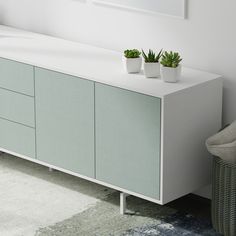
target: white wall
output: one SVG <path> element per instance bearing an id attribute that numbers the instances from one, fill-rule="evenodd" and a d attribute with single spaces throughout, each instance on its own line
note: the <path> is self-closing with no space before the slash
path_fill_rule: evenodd
<path id="1" fill-rule="evenodd" d="M 230 0 L 226 1 L 218 0 L 188 0 L 188 20 L 178 20 L 173 18 L 149 15 L 145 14 L 95 6 L 91 4 L 91 0 L 87 0 L 87 5 L 78 0 L 0 0 L 0 23 L 42 33 L 49 34 L 77 41 L 84 42 L 103 47 L 121 51 L 130 47 L 144 48 L 169 49 L 180 51 L 184 59 L 184 64 L 188 66 L 221 74 L 225 77 L 224 110 L 224 117 L 225 123 L 230 122 L 236 118 L 236 61 L 235 57 L 236 53 L 236 29 L 235 25 L 236 19 L 236 0 Z"/>

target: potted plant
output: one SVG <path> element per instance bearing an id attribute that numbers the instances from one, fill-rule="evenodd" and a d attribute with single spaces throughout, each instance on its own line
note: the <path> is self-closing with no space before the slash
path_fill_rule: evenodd
<path id="1" fill-rule="evenodd" d="M 124 51 L 125 65 L 125 67 L 128 73 L 139 73 L 141 70 L 142 62 L 142 58 L 140 57 L 141 53 L 139 50 L 135 49 L 131 49 L 131 50 L 128 49 Z"/>
<path id="2" fill-rule="evenodd" d="M 170 51 L 170 52 L 165 51 L 162 56 L 161 61 L 161 76 L 163 80 L 163 81 L 168 82 L 172 82 L 172 83 L 176 82 L 180 79 L 181 71 L 181 67 L 180 63 L 182 60 L 178 52 L 174 52 Z"/>
<path id="3" fill-rule="evenodd" d="M 144 63 L 144 73 L 147 78 L 156 78 L 160 76 L 160 65 L 159 61 L 162 55 L 162 50 L 160 50 L 158 54 L 154 53 L 153 50 L 149 49 L 149 51 L 147 55 L 142 49 L 142 54 L 145 62 Z"/>

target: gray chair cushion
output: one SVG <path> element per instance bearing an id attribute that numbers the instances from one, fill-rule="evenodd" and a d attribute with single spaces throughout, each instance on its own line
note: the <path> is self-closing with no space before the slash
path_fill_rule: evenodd
<path id="1" fill-rule="evenodd" d="M 206 144 L 208 150 L 212 155 L 217 156 L 224 160 L 232 163 L 236 163 L 236 121 L 233 122 L 233 123 L 218 133 L 214 135 L 207 139 Z"/>

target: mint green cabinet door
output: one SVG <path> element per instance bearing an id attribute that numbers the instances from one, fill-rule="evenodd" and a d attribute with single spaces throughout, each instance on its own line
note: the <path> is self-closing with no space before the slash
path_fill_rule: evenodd
<path id="1" fill-rule="evenodd" d="M 94 177 L 94 83 L 89 81 L 59 73 L 37 68 L 35 70 L 35 88 L 36 110 L 36 132 L 37 158 L 45 162 L 89 177 Z"/>
<path id="2" fill-rule="evenodd" d="M 96 123 L 96 177 L 97 179 L 111 184 L 152 198 L 159 199 L 160 195 L 160 140 L 161 130 L 160 126 L 161 112 L 161 103 L 160 99 L 100 84 L 96 84 L 95 89 L 96 113 L 95 111 Z"/>

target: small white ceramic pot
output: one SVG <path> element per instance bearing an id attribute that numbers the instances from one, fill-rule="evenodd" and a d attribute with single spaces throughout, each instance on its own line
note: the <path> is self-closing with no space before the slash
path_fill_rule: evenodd
<path id="1" fill-rule="evenodd" d="M 179 81 L 181 74 L 181 68 L 182 68 L 180 64 L 177 68 L 176 66 L 176 68 L 166 67 L 162 65 L 161 66 L 161 76 L 163 81 L 165 82 L 174 83 L 178 81 Z"/>
<path id="2" fill-rule="evenodd" d="M 144 73 L 147 78 L 155 78 L 160 77 L 160 64 L 159 62 L 153 63 L 146 63 L 145 61 L 144 66 Z"/>
<path id="3" fill-rule="evenodd" d="M 124 64 L 125 68 L 128 73 L 139 73 L 141 70 L 142 63 L 142 59 L 141 57 L 137 58 L 126 58 L 125 56 L 124 60 Z"/>

